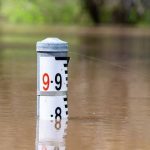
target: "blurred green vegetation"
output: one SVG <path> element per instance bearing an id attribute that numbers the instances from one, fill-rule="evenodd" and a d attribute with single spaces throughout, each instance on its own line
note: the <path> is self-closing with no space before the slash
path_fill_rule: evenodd
<path id="1" fill-rule="evenodd" d="M 148 0 L 111 0 L 113 1 L 107 0 L 53 0 L 6 0 L 2 1 L 1 12 L 0 18 L 2 22 L 18 24 L 49 24 L 53 25 L 60 24 L 74 25 L 78 25 L 85 24 L 83 25 L 98 24 L 104 24 L 102 23 L 109 24 L 116 23 L 138 25 L 140 24 L 145 25 L 150 25 L 150 12 L 149 8 L 150 4 L 149 4 Z"/>
<path id="2" fill-rule="evenodd" d="M 58 1 L 58 0 L 34 0 L 4 0 L 2 4 L 2 17 L 4 21 L 7 21 L 13 23 L 18 23 L 37 24 L 47 24 L 63 23 L 65 24 L 74 23 L 78 20 L 76 18 L 79 14 L 80 8 L 77 0 L 73 1 L 67 0 Z"/>

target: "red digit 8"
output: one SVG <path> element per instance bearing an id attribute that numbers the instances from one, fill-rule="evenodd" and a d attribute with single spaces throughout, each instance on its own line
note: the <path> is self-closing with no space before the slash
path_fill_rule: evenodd
<path id="1" fill-rule="evenodd" d="M 45 92 L 46 91 L 49 89 L 50 82 L 49 75 L 46 73 L 44 73 L 43 76 L 43 86 L 44 84 L 43 88 Z"/>

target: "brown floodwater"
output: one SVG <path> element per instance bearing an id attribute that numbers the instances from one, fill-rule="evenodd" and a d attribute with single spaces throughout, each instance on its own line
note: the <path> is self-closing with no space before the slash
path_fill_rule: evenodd
<path id="1" fill-rule="evenodd" d="M 150 40 L 150 34 L 131 34 L 120 30 L 115 34 L 101 34 L 98 28 L 93 31 L 91 35 L 86 29 L 86 32 L 81 31 L 82 34 L 72 34 L 69 38 L 69 32 L 66 36 L 64 33 L 59 37 L 70 42 L 69 50 L 70 49 L 69 55 L 71 58 L 69 66 L 69 89 L 68 94 L 69 120 L 62 121 L 59 130 L 54 130 L 55 123 L 50 121 L 40 121 L 36 119 L 36 52 L 33 41 L 21 42 L 17 39 L 26 36 L 20 34 L 16 36 L 16 41 L 10 42 L 10 39 L 14 38 L 12 33 L 1 42 L 0 61 L 0 149 L 21 150 L 83 150 L 83 149 L 90 150 L 150 150 L 150 132 L 149 128 L 150 120 Z M 44 37 L 35 35 L 35 41 Z M 25 38 L 33 38 L 28 36 Z M 2 37 L 6 35 L 4 33 Z"/>

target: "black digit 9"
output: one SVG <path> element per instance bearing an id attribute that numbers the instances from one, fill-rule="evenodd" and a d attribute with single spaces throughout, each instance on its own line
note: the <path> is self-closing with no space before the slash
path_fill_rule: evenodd
<path id="1" fill-rule="evenodd" d="M 61 89 L 62 85 L 62 78 L 60 73 L 57 73 L 55 76 L 55 83 L 58 85 L 55 86 L 56 90 L 60 91 L 59 90 Z"/>

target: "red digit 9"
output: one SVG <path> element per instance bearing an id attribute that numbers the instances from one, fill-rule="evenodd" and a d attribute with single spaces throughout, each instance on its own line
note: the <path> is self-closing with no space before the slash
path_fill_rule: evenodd
<path id="1" fill-rule="evenodd" d="M 44 73 L 43 76 L 43 86 L 44 84 L 43 88 L 45 92 L 46 91 L 49 89 L 50 81 L 49 75 L 46 73 Z"/>

